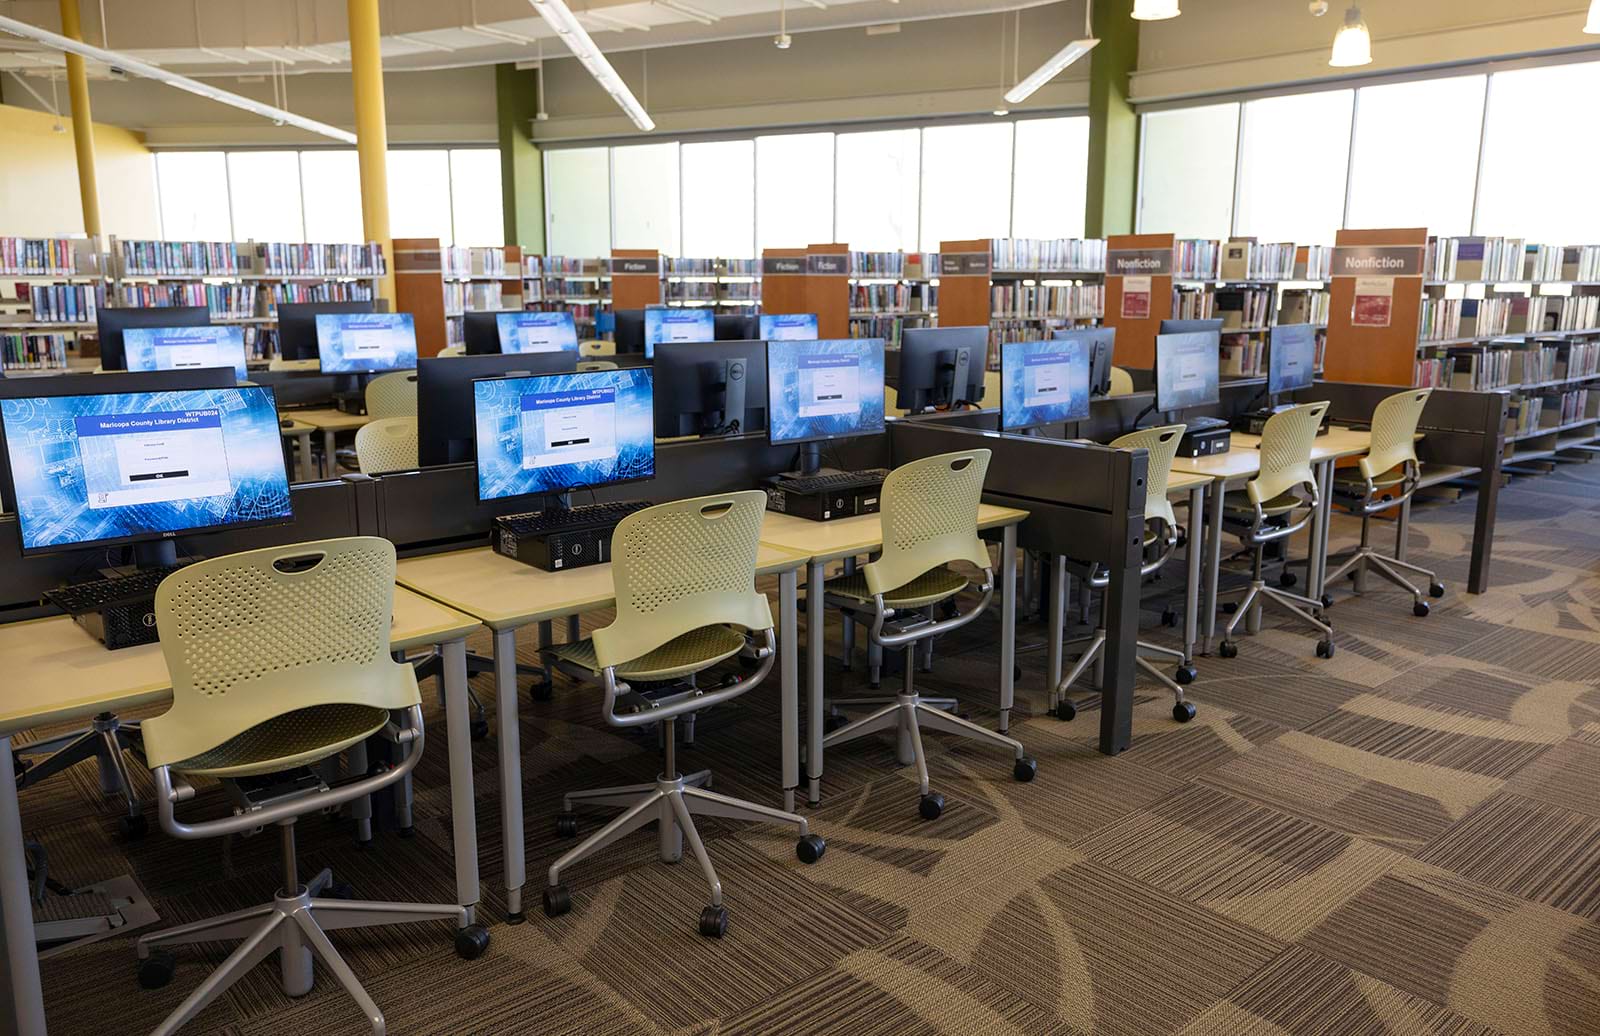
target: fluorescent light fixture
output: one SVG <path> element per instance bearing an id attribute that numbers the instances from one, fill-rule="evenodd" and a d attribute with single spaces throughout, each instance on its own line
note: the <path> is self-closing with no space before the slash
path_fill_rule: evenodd
<path id="1" fill-rule="evenodd" d="M 639 130 L 649 132 L 656 125 L 562 0 L 530 0 L 534 7 L 596 81 L 619 105 Z"/>
<path id="2" fill-rule="evenodd" d="M 1586 22 L 1582 31 L 1587 34 L 1600 35 L 1600 0 L 1591 0 Z"/>
<path id="3" fill-rule="evenodd" d="M 1370 33 L 1362 18 L 1359 7 L 1352 5 L 1346 11 L 1344 23 L 1337 31 L 1332 47 L 1329 65 L 1333 67 L 1352 67 L 1366 65 L 1372 62 Z"/>
<path id="4" fill-rule="evenodd" d="M 1177 17 L 1180 13 L 1179 6 L 1179 0 L 1135 0 L 1134 7 L 1130 17 L 1139 20 L 1163 20 Z"/>
<path id="5" fill-rule="evenodd" d="M 721 17 L 677 0 L 655 0 L 659 5 L 705 25 L 710 25 L 721 19 Z M 546 0 L 532 0 L 536 3 L 546 2 Z"/>
<path id="6" fill-rule="evenodd" d="M 151 79 L 190 93 L 256 114 L 270 120 L 354 145 L 357 141 L 354 134 L 239 95 L 218 89 L 208 84 L 175 74 L 146 62 L 57 34 L 9 17 L 0 16 L 0 31 L 41 43 L 53 49 L 76 54 L 141 77 Z"/>
<path id="7" fill-rule="evenodd" d="M 1037 69 L 1004 94 L 1005 100 L 1011 104 L 1021 103 L 1066 68 L 1093 49 L 1100 41 L 1096 38 L 1086 38 L 1072 41 L 1047 60 Z"/>

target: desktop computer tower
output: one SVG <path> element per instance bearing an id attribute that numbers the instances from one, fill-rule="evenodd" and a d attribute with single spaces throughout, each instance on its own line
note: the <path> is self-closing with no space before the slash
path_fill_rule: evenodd
<path id="1" fill-rule="evenodd" d="M 514 518 L 496 518 L 491 535 L 491 545 L 494 552 L 546 571 L 561 571 L 609 562 L 611 558 L 611 541 L 616 522 L 549 532 L 527 533 L 517 531 Z"/>
<path id="2" fill-rule="evenodd" d="M 800 489 L 786 485 L 789 480 L 781 476 L 766 479 L 762 487 L 767 495 L 767 510 L 813 521 L 825 521 L 878 513 L 882 494 L 881 479 L 873 484 Z"/>

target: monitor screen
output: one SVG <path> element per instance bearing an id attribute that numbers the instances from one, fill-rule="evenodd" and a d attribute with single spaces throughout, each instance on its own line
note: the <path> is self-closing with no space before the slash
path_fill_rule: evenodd
<path id="1" fill-rule="evenodd" d="M 870 434 L 884 430 L 884 341 L 880 338 L 768 343 L 767 358 L 769 439 L 773 444 L 800 443 Z"/>
<path id="2" fill-rule="evenodd" d="M 208 326 L 204 327 L 130 328 L 124 331 L 124 352 L 128 371 L 160 371 L 212 367 L 233 368 L 237 380 L 246 380 L 247 374 L 243 329 L 238 326 Z"/>
<path id="3" fill-rule="evenodd" d="M 293 517 L 274 394 L 264 386 L 217 389 L 0 399 L 0 420 L 5 428 L 6 458 L 15 485 L 17 517 L 25 553 L 62 551 L 86 546 L 162 538 L 214 528 L 287 522 Z"/>
<path id="4" fill-rule="evenodd" d="M 1220 335 L 1214 331 L 1157 335 L 1155 361 L 1157 409 L 1163 412 L 1172 412 L 1217 403 L 1219 397 Z"/>
<path id="5" fill-rule="evenodd" d="M 654 477 L 654 450 L 652 372 L 647 367 L 484 380 L 474 383 L 474 407 L 479 500 L 561 492 Z"/>
<path id="6" fill-rule="evenodd" d="M 1314 379 L 1315 349 L 1315 330 L 1311 324 L 1276 325 L 1271 329 L 1269 351 L 1269 377 L 1268 392 L 1273 395 L 1310 387 Z"/>
<path id="7" fill-rule="evenodd" d="M 660 307 L 646 309 L 644 313 L 644 350 L 647 358 L 653 358 L 655 345 L 665 342 L 710 342 L 715 340 L 715 325 L 713 312 L 708 308 L 672 308 Z"/>
<path id="8" fill-rule="evenodd" d="M 759 319 L 759 337 L 763 340 L 816 340 L 819 334 L 817 314 L 812 313 L 800 314 L 762 314 Z"/>
<path id="9" fill-rule="evenodd" d="M 1089 416 L 1090 362 L 1084 343 L 1071 339 L 1003 343 L 1001 347 L 1001 416 L 1003 429 L 1018 429 L 1085 419 Z"/>
<path id="10" fill-rule="evenodd" d="M 100 352 L 101 370 L 112 371 L 127 370 L 127 364 L 124 352 L 124 333 L 129 328 L 141 328 L 203 327 L 210 324 L 210 314 L 206 305 L 194 306 L 118 307 L 98 308 L 95 316 Z"/>
<path id="11" fill-rule="evenodd" d="M 278 347 L 281 357 L 286 360 L 309 360 L 317 357 L 317 332 L 316 319 L 319 315 L 337 313 L 375 313 L 374 301 L 369 300 L 301 303 L 282 302 L 277 305 Z"/>
<path id="12" fill-rule="evenodd" d="M 495 314 L 501 350 L 504 354 L 564 351 L 578 351 L 578 342 L 574 318 L 570 312 L 507 312 Z"/>
<path id="13" fill-rule="evenodd" d="M 407 313 L 368 313 L 364 314 L 318 314 L 315 318 L 321 372 L 346 374 L 369 373 L 416 368 L 417 350 L 412 314 Z"/>

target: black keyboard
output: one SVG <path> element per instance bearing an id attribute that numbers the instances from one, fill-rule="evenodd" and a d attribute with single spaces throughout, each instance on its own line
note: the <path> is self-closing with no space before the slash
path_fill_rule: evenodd
<path id="1" fill-rule="evenodd" d="M 887 469 L 866 469 L 858 471 L 822 474 L 781 479 L 777 484 L 785 492 L 803 494 L 866 487 L 882 484 L 889 473 Z"/>
<path id="2" fill-rule="evenodd" d="M 651 505 L 650 501 L 625 501 L 593 504 L 564 509 L 556 509 L 505 516 L 498 519 L 498 525 L 517 536 L 536 536 L 597 527 L 613 527 L 626 517 Z"/>
<path id="3" fill-rule="evenodd" d="M 110 606 L 153 597 L 161 581 L 184 566 L 178 566 L 141 569 L 130 575 L 94 580 L 45 591 L 46 600 L 72 615 L 89 614 Z"/>
<path id="4" fill-rule="evenodd" d="M 1221 418 L 1209 417 L 1196 417 L 1185 421 L 1187 433 L 1201 433 L 1218 429 L 1229 427 L 1229 422 Z"/>

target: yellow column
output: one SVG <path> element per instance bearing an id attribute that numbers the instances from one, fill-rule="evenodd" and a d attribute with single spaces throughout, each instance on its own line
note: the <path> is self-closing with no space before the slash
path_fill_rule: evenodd
<path id="1" fill-rule="evenodd" d="M 84 60 L 80 55 L 65 54 L 82 211 L 85 231 L 97 252 L 103 247 L 90 102 Z M 78 0 L 60 0 L 60 11 L 63 36 L 82 42 Z"/>
<path id="2" fill-rule="evenodd" d="M 364 231 L 366 240 L 381 242 L 390 273 L 379 282 L 379 294 L 393 305 L 395 299 L 394 282 L 395 254 L 390 228 L 386 162 L 387 154 L 386 117 L 381 60 L 378 0 L 347 0 L 348 24 L 351 50 L 353 93 Z"/>

